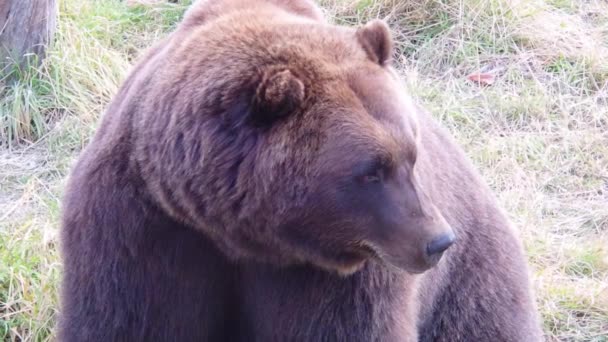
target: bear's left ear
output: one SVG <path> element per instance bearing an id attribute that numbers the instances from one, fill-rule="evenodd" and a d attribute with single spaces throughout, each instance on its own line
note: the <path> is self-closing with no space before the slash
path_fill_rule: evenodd
<path id="1" fill-rule="evenodd" d="M 302 104 L 305 98 L 305 88 L 304 83 L 289 70 L 282 70 L 269 73 L 264 75 L 262 80 L 257 89 L 253 101 L 253 112 L 254 120 L 260 123 L 271 123 L 277 119 L 288 115 L 297 110 Z"/>
<path id="2" fill-rule="evenodd" d="M 388 27 L 384 21 L 377 19 L 369 22 L 365 25 L 357 30 L 357 39 L 371 60 L 383 66 L 389 63 L 392 57 L 393 49 L 393 43 L 391 34 Z"/>

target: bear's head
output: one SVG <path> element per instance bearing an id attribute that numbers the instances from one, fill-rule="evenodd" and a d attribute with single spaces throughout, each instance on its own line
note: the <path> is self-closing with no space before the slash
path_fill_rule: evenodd
<path id="1" fill-rule="evenodd" d="M 193 29 L 182 39 L 170 42 L 157 65 L 144 82 L 145 94 L 133 95 L 138 103 L 137 150 L 138 162 L 152 196 L 165 212 L 211 238 L 226 255 L 241 262 L 255 261 L 281 265 L 308 264 L 345 274 L 353 273 L 372 258 L 409 272 L 422 272 L 433 266 L 454 240 L 454 234 L 421 185 L 416 163 L 421 147 L 415 109 L 391 67 L 392 41 L 387 27 L 382 21 L 373 21 L 358 29 L 338 27 L 299 17 L 257 10 L 254 16 L 244 11 Z"/>

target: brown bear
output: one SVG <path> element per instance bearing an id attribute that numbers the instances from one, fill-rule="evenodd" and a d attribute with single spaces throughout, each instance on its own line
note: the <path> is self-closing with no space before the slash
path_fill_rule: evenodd
<path id="1" fill-rule="evenodd" d="M 391 65 L 392 41 L 386 25 L 378 20 L 356 29 L 326 24 L 320 10 L 307 0 L 212 0 L 195 2 L 176 31 L 140 60 L 110 105 L 97 132 L 75 166 L 63 201 L 62 254 L 65 262 L 59 337 L 62 341 L 539 341 L 541 336 L 521 245 L 490 191 L 455 142 L 427 113 L 412 104 Z"/>

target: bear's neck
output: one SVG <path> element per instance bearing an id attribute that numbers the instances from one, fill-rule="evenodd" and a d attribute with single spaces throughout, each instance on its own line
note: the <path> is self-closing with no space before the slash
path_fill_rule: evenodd
<path id="1" fill-rule="evenodd" d="M 292 336 L 306 336 L 307 340 L 372 340 L 380 336 L 395 336 L 394 340 L 415 340 L 417 303 L 417 290 L 418 276 L 392 271 L 375 261 L 369 261 L 360 271 L 348 276 L 343 276 L 310 266 L 297 266 L 278 268 L 260 264 L 248 264 L 240 270 L 239 290 L 243 307 L 248 309 L 239 316 L 244 318 L 243 331 L 254 329 L 256 336 L 263 336 L 262 340 L 289 340 L 288 336 L 276 336 L 272 334 L 277 331 L 291 332 Z M 306 326 L 318 328 L 306 330 Z"/>

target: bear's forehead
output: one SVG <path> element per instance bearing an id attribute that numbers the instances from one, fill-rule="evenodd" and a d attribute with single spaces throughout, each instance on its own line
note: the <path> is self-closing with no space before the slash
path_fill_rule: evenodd
<path id="1" fill-rule="evenodd" d="M 370 64 L 343 70 L 343 77 L 330 81 L 325 86 L 325 98 L 317 104 L 316 113 L 323 113 L 325 118 L 329 119 L 332 134 L 330 146 L 339 150 L 351 151 L 355 158 L 371 154 L 384 156 L 383 159 L 391 160 L 396 162 L 411 161 L 416 160 L 418 137 L 414 109 L 406 96 L 400 96 L 404 91 L 386 70 Z"/>
<path id="2" fill-rule="evenodd" d="M 385 68 L 367 65 L 367 66 L 349 71 L 347 80 L 349 87 L 365 111 L 362 120 L 369 120 L 376 126 L 387 146 L 391 146 L 394 153 L 416 154 L 415 149 L 419 135 L 416 117 L 416 110 L 399 81 Z"/>
<path id="3" fill-rule="evenodd" d="M 384 122 L 389 126 L 399 128 L 415 125 L 416 110 L 401 83 L 391 74 L 390 70 L 372 65 L 367 65 L 354 69 L 348 70 L 346 74 L 346 81 L 350 89 L 364 107 L 366 112 L 377 120 Z"/>
<path id="4" fill-rule="evenodd" d="M 251 59 L 252 63 L 262 60 L 276 59 L 277 61 L 297 63 L 299 58 L 324 63 L 349 63 L 349 61 L 362 61 L 366 59 L 366 55 L 357 40 L 354 28 L 343 27 L 306 20 L 301 21 L 260 18 L 247 17 L 247 20 L 240 21 L 236 18 L 231 17 L 224 20 L 219 20 L 210 25 L 200 27 L 198 31 L 191 35 L 194 44 L 207 46 L 216 49 L 227 51 L 232 55 L 237 51 L 242 53 L 241 57 Z M 325 65 L 317 65 L 321 68 Z"/>

